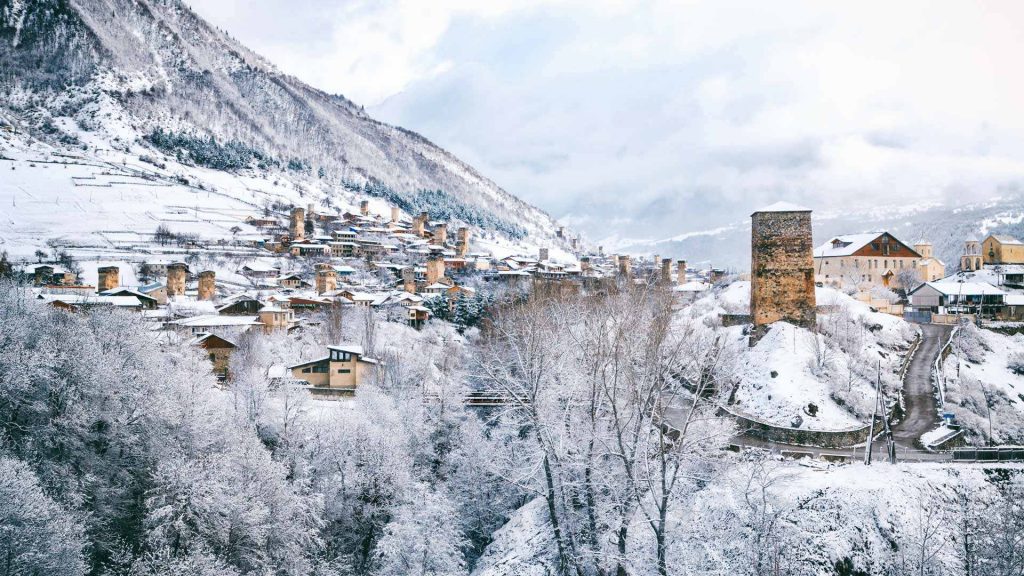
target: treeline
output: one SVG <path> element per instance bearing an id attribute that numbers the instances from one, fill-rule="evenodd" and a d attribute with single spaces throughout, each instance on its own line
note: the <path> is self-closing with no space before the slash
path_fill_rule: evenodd
<path id="1" fill-rule="evenodd" d="M 285 167 L 289 170 L 303 172 L 311 170 L 309 164 L 301 159 L 293 159 L 283 162 L 256 148 L 237 140 L 219 141 L 213 136 L 206 136 L 157 128 L 143 137 L 146 141 L 166 153 L 174 155 L 181 163 L 221 170 L 234 170 L 250 168 L 268 169 Z"/>

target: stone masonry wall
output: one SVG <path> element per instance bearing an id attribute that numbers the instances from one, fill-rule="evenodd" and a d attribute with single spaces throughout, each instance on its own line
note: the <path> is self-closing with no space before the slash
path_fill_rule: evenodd
<path id="1" fill-rule="evenodd" d="M 752 217 L 751 301 L 750 310 L 755 328 L 782 320 L 808 329 L 816 324 L 816 307 L 810 211 L 794 212 L 756 212 Z"/>

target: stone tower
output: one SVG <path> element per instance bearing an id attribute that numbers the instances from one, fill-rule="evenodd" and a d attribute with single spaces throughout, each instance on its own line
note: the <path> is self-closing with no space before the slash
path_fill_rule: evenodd
<path id="1" fill-rule="evenodd" d="M 446 243 L 447 239 L 447 224 L 441 222 L 436 228 L 433 233 L 432 241 L 431 243 L 442 246 Z"/>
<path id="2" fill-rule="evenodd" d="M 321 295 L 328 292 L 331 292 L 337 289 L 337 271 L 329 264 L 318 264 L 316 267 L 316 290 L 317 294 Z"/>
<path id="3" fill-rule="evenodd" d="M 457 242 L 456 246 L 457 252 L 460 257 L 465 257 L 468 253 L 470 233 L 468 227 L 459 227 L 457 234 Z"/>
<path id="4" fill-rule="evenodd" d="M 581 256 L 579 260 L 581 272 L 585 273 L 591 270 L 591 262 L 589 256 Z"/>
<path id="5" fill-rule="evenodd" d="M 215 272 L 211 270 L 207 270 L 199 273 L 198 278 L 198 300 L 213 300 L 215 296 Z"/>
<path id="6" fill-rule="evenodd" d="M 422 237 L 425 236 L 425 225 L 428 219 L 428 213 L 422 212 L 419 216 L 415 217 L 413 221 L 413 233 L 418 236 Z"/>
<path id="7" fill-rule="evenodd" d="M 539 250 L 538 260 L 541 262 L 547 261 L 549 258 L 549 249 L 546 247 L 540 247 Z"/>
<path id="8" fill-rule="evenodd" d="M 404 291 L 413 294 L 417 293 L 415 278 L 415 268 L 410 266 L 402 269 L 401 274 Z"/>
<path id="9" fill-rule="evenodd" d="M 185 291 L 185 287 L 188 270 L 186 263 L 177 262 L 167 265 L 167 280 L 166 285 L 168 297 L 179 296 L 183 296 Z"/>
<path id="10" fill-rule="evenodd" d="M 369 200 L 362 200 L 360 203 L 360 214 L 363 216 L 369 216 Z"/>
<path id="11" fill-rule="evenodd" d="M 752 247 L 750 301 L 750 312 L 756 329 L 778 321 L 784 321 L 806 328 L 813 328 L 816 324 L 816 305 L 814 275 L 811 210 L 786 203 L 780 202 L 752 214 Z M 759 330 L 755 334 L 763 334 L 765 330 Z"/>
<path id="12" fill-rule="evenodd" d="M 433 256 L 426 262 L 426 282 L 428 286 L 438 282 L 438 281 L 444 277 L 445 271 L 445 263 L 443 257 L 439 256 Z"/>
<path id="13" fill-rule="evenodd" d="M 964 253 L 961 257 L 961 262 L 960 267 L 961 271 L 976 271 L 982 269 L 982 256 L 980 243 L 976 238 L 972 237 L 965 241 Z"/>
<path id="14" fill-rule="evenodd" d="M 677 260 L 677 284 L 682 285 L 686 283 L 687 260 Z"/>
<path id="15" fill-rule="evenodd" d="M 400 209 L 396 206 L 391 206 L 391 223 L 398 223 L 400 219 Z"/>
<path id="16" fill-rule="evenodd" d="M 618 260 L 619 274 L 624 277 L 630 277 L 632 272 L 631 267 L 631 259 L 629 255 L 619 255 Z"/>
<path id="17" fill-rule="evenodd" d="M 667 285 L 672 283 L 672 262 L 673 262 L 671 258 L 665 258 L 661 260 L 661 281 Z"/>
<path id="18" fill-rule="evenodd" d="M 99 267 L 97 270 L 98 277 L 97 284 L 97 291 L 102 292 L 118 288 L 120 284 L 119 277 L 119 267 L 115 266 L 108 266 L 104 267 Z"/>
<path id="19" fill-rule="evenodd" d="M 298 243 L 304 241 L 305 237 L 305 209 L 298 207 L 292 209 L 290 220 L 290 226 L 289 230 L 292 243 Z"/>

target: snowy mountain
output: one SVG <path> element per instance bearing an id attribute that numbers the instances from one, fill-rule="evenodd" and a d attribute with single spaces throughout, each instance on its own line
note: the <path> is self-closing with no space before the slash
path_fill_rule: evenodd
<path id="1" fill-rule="evenodd" d="M 1002 233 L 1024 237 L 1024 199 L 1018 194 L 1008 194 L 990 201 L 953 205 L 941 203 L 908 205 L 897 203 L 885 206 L 873 206 L 857 212 L 830 210 L 828 206 L 810 206 L 813 210 L 814 243 L 818 245 L 837 235 L 887 230 L 909 244 L 924 238 L 933 243 L 936 256 L 946 262 L 948 271 L 958 265 L 964 242 L 970 236 L 981 238 L 990 233 Z M 750 264 L 750 218 L 745 216 L 729 225 L 703 231 L 691 232 L 664 239 L 607 238 L 602 242 L 606 251 L 657 254 L 661 256 L 686 259 L 691 265 L 725 267 L 746 271 Z"/>
<path id="2" fill-rule="evenodd" d="M 242 204 L 266 207 L 273 202 L 345 206 L 360 198 L 377 198 L 402 208 L 406 215 L 426 209 L 436 218 L 454 219 L 510 239 L 553 237 L 554 224 L 549 216 L 508 193 L 464 163 L 416 133 L 376 121 L 343 96 L 324 93 L 280 72 L 271 64 L 200 18 L 179 0 L 0 0 L 0 133 L 5 135 L 4 157 L 22 160 L 51 160 L 56 153 L 75 165 L 115 163 L 170 186 L 178 204 L 205 204 L 181 186 L 226 192 Z M 234 178 L 273 182 L 280 192 L 271 196 L 224 191 L 224 180 Z M 54 191 L 27 188 L 25 194 L 50 194 Z M 116 227 L 115 222 L 97 222 L 93 229 Z M 247 183 L 240 190 L 255 188 Z"/>

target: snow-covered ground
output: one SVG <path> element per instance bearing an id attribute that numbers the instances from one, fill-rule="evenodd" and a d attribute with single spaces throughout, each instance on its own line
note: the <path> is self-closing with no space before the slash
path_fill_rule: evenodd
<path id="1" fill-rule="evenodd" d="M 804 429 L 833 431 L 855 429 L 865 425 L 875 398 L 874 383 L 877 371 L 881 372 L 884 389 L 891 395 L 902 385 L 896 376 L 906 352 L 916 333 L 912 325 L 897 317 L 872 311 L 868 305 L 832 288 L 818 288 L 816 296 L 819 307 L 818 328 L 816 332 L 781 322 L 774 324 L 765 336 L 750 348 L 742 325 L 722 328 L 724 335 L 735 351 L 735 375 L 736 389 L 731 410 L 777 426 L 794 426 Z M 684 310 L 682 314 L 713 324 L 721 314 L 747 314 L 749 307 L 749 282 L 736 282 L 720 290 L 713 291 Z"/>
<path id="2" fill-rule="evenodd" d="M 998 443 L 1024 443 L 1024 374 L 1016 373 L 1010 368 L 1011 358 L 1024 355 L 1024 333 L 1011 336 L 992 331 L 968 327 L 952 339 L 951 353 L 943 364 L 943 373 L 946 386 L 946 412 L 951 412 L 967 430 L 967 439 L 976 444 L 985 444 L 991 427 L 991 436 Z"/>

